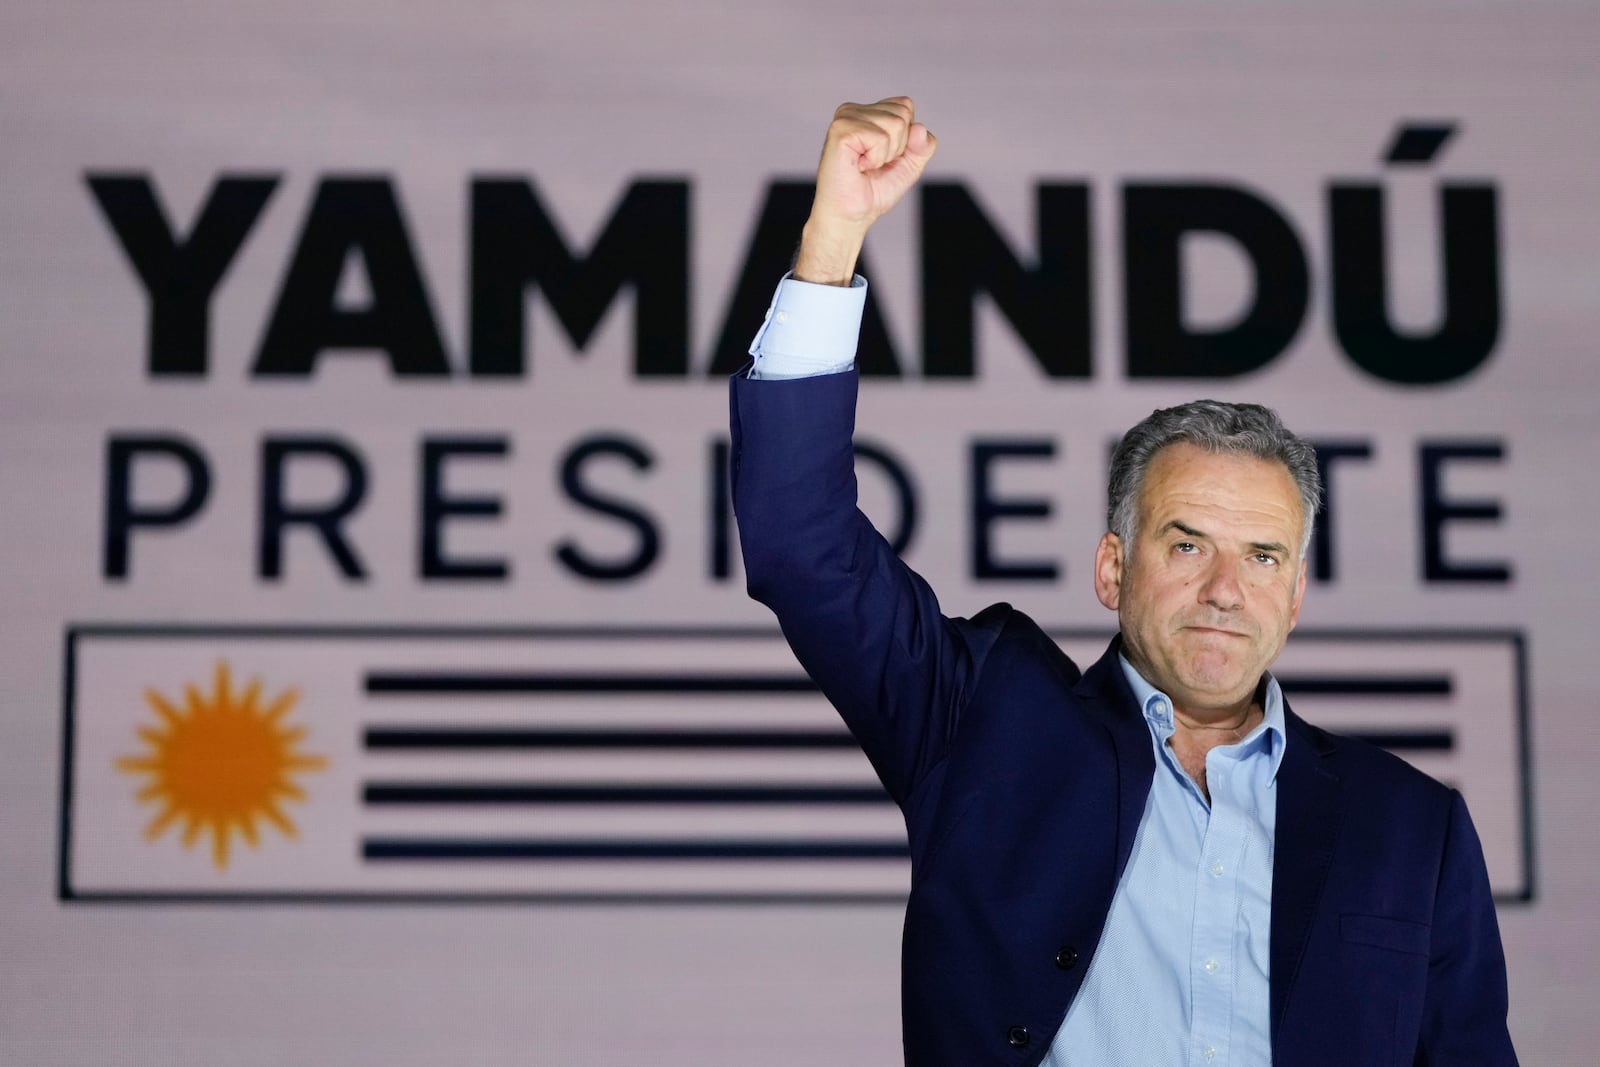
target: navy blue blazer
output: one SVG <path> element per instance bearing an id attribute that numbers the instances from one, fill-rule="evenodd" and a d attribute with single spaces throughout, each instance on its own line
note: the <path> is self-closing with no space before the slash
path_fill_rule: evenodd
<path id="1" fill-rule="evenodd" d="M 903 1028 L 907 1065 L 1035 1065 L 1043 1058 L 1087 972 L 1146 803 L 1155 766 L 1148 731 L 1117 662 L 1117 642 L 1084 673 L 1025 615 L 1001 603 L 969 619 L 945 618 L 930 587 L 898 559 L 857 508 L 852 449 L 856 373 L 778 382 L 732 382 L 732 484 L 750 594 L 773 609 L 797 657 L 836 706 L 906 818 L 913 874 L 903 937 Z M 1377 748 L 1321 731 L 1287 710 L 1287 744 L 1279 773 L 1270 942 L 1271 1033 L 1276 1067 L 1393 1067 L 1410 1064 L 1515 1064 L 1508 1030 L 1504 960 L 1481 847 L 1460 796 Z"/>

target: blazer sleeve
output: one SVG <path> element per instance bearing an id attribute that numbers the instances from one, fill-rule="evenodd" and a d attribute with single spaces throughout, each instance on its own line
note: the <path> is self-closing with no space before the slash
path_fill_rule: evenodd
<path id="1" fill-rule="evenodd" d="M 795 655 L 843 717 L 896 802 L 905 806 L 919 782 L 945 755 L 972 680 L 999 627 L 1003 612 L 987 612 L 969 623 L 944 619 L 931 587 L 900 560 L 857 507 L 852 441 L 858 374 L 850 372 L 783 381 L 731 380 L 731 485 L 749 593 L 774 611 Z"/>
<path id="2" fill-rule="evenodd" d="M 1507 1026 L 1508 996 L 1505 963 L 1492 895 L 1480 843 L 1460 793 L 1453 790 L 1432 928 L 1428 978 L 1418 1052 L 1414 1062 L 1419 1067 L 1449 1067 L 1471 1065 L 1515 1067 L 1517 1061 Z"/>

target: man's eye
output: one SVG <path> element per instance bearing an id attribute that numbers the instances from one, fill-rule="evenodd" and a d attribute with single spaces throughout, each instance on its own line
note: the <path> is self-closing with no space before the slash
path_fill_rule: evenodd
<path id="1" fill-rule="evenodd" d="M 1266 565 L 1276 565 L 1278 561 L 1276 557 L 1268 553 L 1262 552 L 1256 554 L 1254 558 L 1259 563 Z"/>
<path id="2" fill-rule="evenodd" d="M 1189 553 L 1197 550 L 1197 546 L 1192 542 L 1183 541 L 1185 542 L 1179 542 L 1174 545 L 1174 550 L 1183 553 Z"/>

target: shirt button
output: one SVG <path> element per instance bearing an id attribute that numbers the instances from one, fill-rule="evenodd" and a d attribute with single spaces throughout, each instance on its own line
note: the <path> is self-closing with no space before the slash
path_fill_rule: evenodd
<path id="1" fill-rule="evenodd" d="M 1223 864 L 1220 862 L 1214 862 L 1209 869 L 1210 873 L 1215 877 L 1219 877 L 1223 874 L 1225 869 Z"/>
<path id="2" fill-rule="evenodd" d="M 1011 1026 L 1007 1033 L 1007 1040 L 1009 1045 L 1015 1048 L 1024 1048 L 1030 1043 L 1030 1032 L 1023 1026 Z"/>
<path id="3" fill-rule="evenodd" d="M 1211 1061 L 1215 1058 L 1216 1050 L 1213 1046 L 1207 1045 L 1202 1049 L 1202 1054 L 1206 1061 Z"/>
<path id="4" fill-rule="evenodd" d="M 786 323 L 788 319 L 788 315 L 786 311 L 778 311 L 775 317 L 776 321 L 779 325 Z"/>
<path id="5" fill-rule="evenodd" d="M 1071 970 L 1078 961 L 1078 954 L 1076 949 L 1071 945 L 1060 947 L 1055 957 L 1055 965 L 1062 970 Z"/>
<path id="6" fill-rule="evenodd" d="M 1204 964 L 1204 970 L 1209 974 L 1215 974 L 1220 969 L 1220 965 L 1216 959 L 1208 959 Z"/>

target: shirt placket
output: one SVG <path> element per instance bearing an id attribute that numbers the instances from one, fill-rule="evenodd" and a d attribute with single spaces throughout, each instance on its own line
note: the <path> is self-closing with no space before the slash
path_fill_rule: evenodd
<path id="1" fill-rule="evenodd" d="M 1243 839 L 1242 810 L 1230 787 L 1238 763 L 1217 752 L 1208 754 L 1206 776 L 1211 796 L 1211 807 L 1202 840 L 1195 884 L 1194 932 L 1191 955 L 1191 996 L 1193 1008 L 1189 1063 L 1195 1067 L 1217 1067 L 1228 1062 L 1235 971 L 1233 922 L 1238 900 L 1238 869 Z"/>

